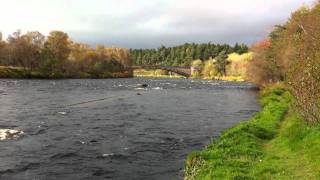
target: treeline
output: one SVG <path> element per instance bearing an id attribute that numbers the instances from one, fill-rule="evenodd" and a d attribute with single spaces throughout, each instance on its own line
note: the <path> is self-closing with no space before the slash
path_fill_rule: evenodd
<path id="1" fill-rule="evenodd" d="M 20 30 L 12 34 L 4 41 L 0 33 L 0 66 L 9 67 L 13 69 L 20 69 L 26 77 L 58 78 L 63 77 L 88 78 L 119 77 L 124 77 L 131 76 L 130 68 L 132 61 L 130 52 L 128 49 L 118 48 L 107 48 L 100 45 L 93 49 L 88 45 L 74 42 L 69 38 L 68 34 L 61 31 L 51 31 L 47 37 L 36 31 L 34 32 L 29 32 L 22 34 Z"/>
<path id="2" fill-rule="evenodd" d="M 246 75 L 247 65 L 250 61 L 252 58 L 252 54 L 251 52 L 242 54 L 234 53 L 227 55 L 226 56 L 224 52 L 221 52 L 217 57 L 216 55 L 215 59 L 210 59 L 205 61 L 201 60 L 196 60 L 192 62 L 191 69 L 191 74 L 192 78 L 197 78 L 211 80 L 218 79 L 222 80 L 226 80 L 243 81 Z"/>
<path id="3" fill-rule="evenodd" d="M 248 74 L 249 79 L 261 86 L 265 86 L 271 83 L 283 82 L 287 85 L 291 92 L 295 97 L 297 107 L 310 124 L 315 124 L 320 122 L 320 2 L 311 7 L 303 7 L 293 13 L 288 21 L 284 25 L 276 26 L 267 39 L 255 44 L 252 48 L 254 55 L 253 59 L 249 65 Z"/>
<path id="4" fill-rule="evenodd" d="M 169 47 L 162 46 L 157 49 L 135 49 L 131 50 L 132 55 L 134 64 L 139 65 L 156 65 L 179 66 L 190 66 L 193 60 L 199 59 L 202 60 L 207 60 L 211 58 L 214 58 L 222 54 L 222 53 L 226 55 L 231 53 L 235 53 L 242 54 L 248 52 L 248 47 L 243 44 L 236 44 L 232 46 L 225 44 L 222 45 L 218 44 L 207 43 L 203 44 L 197 44 L 193 43 L 191 44 L 187 43 L 181 46 Z"/>

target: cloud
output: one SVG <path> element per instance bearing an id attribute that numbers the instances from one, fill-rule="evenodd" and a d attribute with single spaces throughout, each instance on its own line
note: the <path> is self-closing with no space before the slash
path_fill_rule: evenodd
<path id="1" fill-rule="evenodd" d="M 113 45 L 132 48 L 149 47 L 159 47 L 161 44 L 169 46 L 175 45 L 187 42 L 205 42 L 230 43 L 241 42 L 249 44 L 265 37 L 271 30 L 274 25 L 284 23 L 292 11 L 296 9 L 304 3 L 309 4 L 315 0 L 240 0 L 186 0 L 93 0 L 89 1 L 85 0 L 31 0 L 27 1 L 23 0 L 0 0 L 0 2 L 3 8 L 0 12 L 0 26 L 5 33 L 11 32 L 19 28 L 26 31 L 31 30 L 39 30 L 45 34 L 54 29 L 66 31 L 75 41 L 79 41 L 93 45 L 100 44 Z"/>

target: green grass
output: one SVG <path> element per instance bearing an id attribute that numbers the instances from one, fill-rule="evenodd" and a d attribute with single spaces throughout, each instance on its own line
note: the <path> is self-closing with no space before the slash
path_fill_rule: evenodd
<path id="1" fill-rule="evenodd" d="M 235 127 L 224 132 L 221 137 L 213 142 L 203 151 L 191 153 L 187 158 L 186 165 L 185 179 L 283 179 L 320 179 L 320 127 L 309 127 L 301 117 L 290 108 L 291 103 L 293 98 L 284 88 L 278 87 L 272 89 L 266 90 L 261 97 L 262 111 L 258 113 L 251 119 L 241 123 Z"/>

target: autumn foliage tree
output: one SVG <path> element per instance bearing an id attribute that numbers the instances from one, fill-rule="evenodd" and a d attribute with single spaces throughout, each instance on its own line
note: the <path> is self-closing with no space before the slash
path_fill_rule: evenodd
<path id="1" fill-rule="evenodd" d="M 247 78 L 256 84 L 260 86 L 265 86 L 270 83 L 274 83 L 278 82 L 282 80 L 282 76 L 280 72 L 280 67 L 274 56 L 272 56 L 273 51 L 273 47 L 271 47 L 271 43 L 270 40 L 264 40 L 260 42 L 259 42 L 252 46 L 251 50 L 254 54 L 253 58 L 249 64 L 248 67 L 247 74 Z"/>
<path id="2" fill-rule="evenodd" d="M 34 40 L 32 34 L 35 34 L 35 32 L 31 32 L 24 35 L 23 36 L 19 30 L 11 35 L 10 35 L 8 39 L 8 43 L 6 47 L 6 53 L 7 51 L 6 57 L 8 61 L 8 64 L 12 65 L 16 65 L 23 68 L 26 72 L 31 71 L 36 67 L 39 60 L 40 47 L 37 46 L 33 40 Z"/>
<path id="3" fill-rule="evenodd" d="M 296 96 L 297 104 L 302 111 L 303 115 L 313 124 L 320 122 L 320 5 L 319 3 L 310 9 L 303 8 L 293 14 L 287 25 L 286 35 L 288 44 L 287 49 L 290 53 L 284 57 L 288 61 L 290 58 L 290 61 L 287 78 L 287 82 L 290 86 L 291 92 Z"/>
<path id="4" fill-rule="evenodd" d="M 73 42 L 69 37 L 67 33 L 60 31 L 51 31 L 47 37 L 36 31 L 23 34 L 19 30 L 8 37 L 7 41 L 0 40 L 0 65 L 5 66 L 9 66 L 17 68 L 22 68 L 26 76 L 47 77 L 45 78 L 56 77 L 87 77 L 91 78 L 114 77 L 127 77 L 132 75 L 131 68 L 131 64 L 132 58 L 129 50 L 122 48 L 107 47 L 100 45 L 95 48 L 91 48 L 89 45 Z"/>
<path id="5" fill-rule="evenodd" d="M 59 31 L 51 31 L 44 44 L 42 51 L 42 55 L 43 61 L 40 69 L 41 73 L 46 75 L 47 76 L 63 76 L 63 74 L 68 74 L 70 69 L 67 68 L 68 60 L 67 62 L 71 50 L 70 49 L 70 43 L 68 35 L 66 33 Z"/>
<path id="6" fill-rule="evenodd" d="M 5 56 L 6 52 L 5 54 L 6 44 L 6 43 L 7 42 L 3 41 L 2 33 L 0 31 L 0 64 L 4 64 L 6 63 Z"/>
<path id="7" fill-rule="evenodd" d="M 320 122 L 320 39 L 320 2 L 311 7 L 303 7 L 293 13 L 287 23 L 281 26 L 276 26 L 273 32 L 272 32 L 267 40 L 257 44 L 252 47 L 252 51 L 254 52 L 254 58 L 249 65 L 248 78 L 259 85 L 264 86 L 270 83 L 285 81 L 290 90 L 295 97 L 297 106 L 301 113 L 307 119 L 310 124 L 315 124 Z"/>

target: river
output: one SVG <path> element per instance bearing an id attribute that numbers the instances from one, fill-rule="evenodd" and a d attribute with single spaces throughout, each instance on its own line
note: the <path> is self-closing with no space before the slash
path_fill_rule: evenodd
<path id="1" fill-rule="evenodd" d="M 54 180 L 58 179 L 67 180 L 105 179 L 126 180 L 145 179 L 166 180 L 183 178 L 184 162 L 188 153 L 204 148 L 214 138 L 218 137 L 222 131 L 254 115 L 260 109 L 257 101 L 256 92 L 250 84 L 246 83 L 176 79 L 130 78 L 132 79 L 78 80 L 0 80 L 0 128 L 21 130 L 25 133 L 19 138 L 0 141 L 0 179 L 12 180 L 28 180 L 33 179 Z M 139 84 L 148 84 L 148 88 L 139 88 Z"/>

